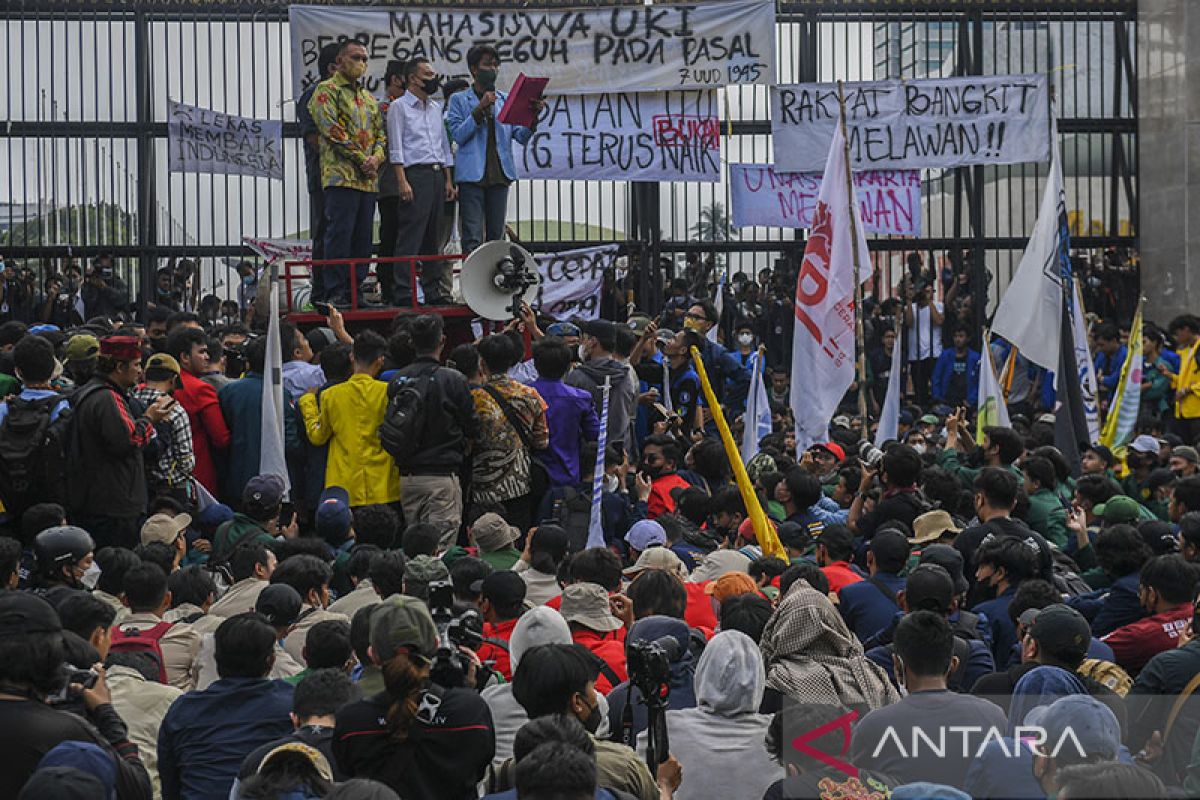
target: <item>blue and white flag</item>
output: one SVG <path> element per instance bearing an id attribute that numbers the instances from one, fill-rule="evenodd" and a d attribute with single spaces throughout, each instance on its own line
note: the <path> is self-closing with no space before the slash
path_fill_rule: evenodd
<path id="1" fill-rule="evenodd" d="M 281 367 L 282 361 L 279 316 L 279 297 L 278 268 L 272 264 L 270 275 L 269 315 L 261 411 L 260 457 L 259 474 L 272 474 L 281 477 L 285 486 L 285 498 L 290 490 L 284 443 L 284 392 Z"/>
<path id="2" fill-rule="evenodd" d="M 601 548 L 605 546 L 602 515 L 602 498 L 605 473 L 605 456 L 607 445 L 607 429 L 609 417 L 609 404 L 611 385 L 611 378 L 606 376 L 603 388 L 601 416 L 596 458 L 593 475 L 592 496 L 587 544 L 587 548 Z"/>
<path id="3" fill-rule="evenodd" d="M 744 430 L 740 451 L 744 463 L 748 463 L 759 451 L 759 441 L 772 432 L 772 417 L 768 395 L 763 379 L 762 368 L 763 359 L 761 350 L 752 356 L 751 386 L 743 419 Z"/>
<path id="4" fill-rule="evenodd" d="M 876 448 L 882 448 L 885 442 L 898 439 L 898 428 L 902 389 L 902 349 L 898 337 L 893 349 L 886 393 L 881 412 L 874 443 Z"/>

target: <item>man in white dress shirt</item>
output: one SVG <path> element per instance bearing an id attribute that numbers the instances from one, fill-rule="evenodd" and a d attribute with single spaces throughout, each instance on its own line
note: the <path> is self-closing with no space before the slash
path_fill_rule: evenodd
<path id="1" fill-rule="evenodd" d="M 442 114 L 442 105 L 432 97 L 440 90 L 440 78 L 428 60 L 419 58 L 407 63 L 405 68 L 406 92 L 389 106 L 387 121 L 389 158 L 396 175 L 399 188 L 399 226 L 395 251 L 395 256 L 440 254 L 440 228 L 444 202 L 455 199 L 457 192 L 453 177 L 454 160 Z M 421 264 L 420 273 L 426 305 L 450 304 L 452 286 L 451 271 L 447 262 L 428 261 Z M 401 263 L 395 274 L 392 300 L 397 307 L 412 305 L 409 265 Z"/>

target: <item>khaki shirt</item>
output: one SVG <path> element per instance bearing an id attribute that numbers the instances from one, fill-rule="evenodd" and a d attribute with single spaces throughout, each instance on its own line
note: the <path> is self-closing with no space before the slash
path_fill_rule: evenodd
<path id="1" fill-rule="evenodd" d="M 224 620 L 224 618 L 205 613 L 200 607 L 190 603 L 184 603 L 167 611 L 163 616 L 164 620 L 177 624 L 197 614 L 202 615 L 190 622 L 184 622 L 200 635 L 214 632 Z"/>
<path id="2" fill-rule="evenodd" d="M 283 641 L 283 649 L 294 659 L 301 664 L 306 664 L 303 654 L 303 650 L 308 630 L 321 622 L 332 620 L 342 621 L 349 624 L 349 620 L 345 615 L 306 604 L 302 607 L 299 620 Z"/>
<path id="3" fill-rule="evenodd" d="M 174 624 L 159 640 L 169 684 L 183 691 L 194 689 L 193 668 L 200 646 L 200 635 L 187 624 Z M 126 633 L 135 628 L 143 630 L 149 629 L 163 621 L 158 617 L 149 613 L 132 613 L 116 626 Z"/>
<path id="4" fill-rule="evenodd" d="M 356 613 L 363 608 L 377 604 L 381 602 L 381 598 L 374 588 L 370 579 L 366 578 L 360 581 L 355 589 L 343 597 L 332 603 L 329 607 L 330 612 L 341 614 L 352 620 Z"/>
<path id="5" fill-rule="evenodd" d="M 225 618 L 254 610 L 259 595 L 269 582 L 252 577 L 234 583 L 219 600 L 211 606 L 208 613 L 213 616 Z"/>
<path id="6" fill-rule="evenodd" d="M 106 681 L 110 691 L 114 708 L 126 724 L 129 738 L 138 748 L 140 758 L 151 780 L 155 799 L 161 797 L 160 779 L 157 768 L 157 743 L 159 728 L 170 706 L 183 692 L 179 689 L 147 680 L 135 669 L 115 664 L 107 670 Z"/>
<path id="7" fill-rule="evenodd" d="M 119 624 L 130 614 L 129 610 L 119 598 L 104 591 L 96 589 L 92 593 L 94 597 L 101 600 L 111 607 L 116 611 L 116 615 L 113 625 Z"/>
<path id="8" fill-rule="evenodd" d="M 209 633 L 202 637 L 200 649 L 195 664 L 194 675 L 196 690 L 203 690 L 219 679 L 215 658 L 215 642 L 213 634 Z M 277 643 L 273 665 L 267 677 L 273 680 L 280 680 L 300 674 L 305 668 L 285 651 L 281 644 Z"/>

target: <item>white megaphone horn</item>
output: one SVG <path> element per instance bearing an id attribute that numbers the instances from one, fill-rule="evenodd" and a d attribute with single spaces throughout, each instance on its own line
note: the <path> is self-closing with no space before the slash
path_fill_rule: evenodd
<path id="1" fill-rule="evenodd" d="M 493 241 L 476 248 L 463 263 L 460 276 L 460 285 L 464 299 L 469 307 L 481 317 L 493 321 L 504 322 L 515 318 L 522 303 L 530 304 L 537 298 L 541 279 L 533 256 L 519 245 L 502 241 Z"/>

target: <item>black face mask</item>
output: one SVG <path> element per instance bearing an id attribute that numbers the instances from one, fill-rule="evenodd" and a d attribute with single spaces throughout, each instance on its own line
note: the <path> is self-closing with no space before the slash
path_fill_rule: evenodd
<path id="1" fill-rule="evenodd" d="M 595 734 L 599 728 L 603 718 L 598 701 L 591 709 L 587 718 L 581 721 L 584 728 L 591 734 Z"/>
<path id="2" fill-rule="evenodd" d="M 435 77 L 430 79 L 426 79 L 423 83 L 423 90 L 429 95 L 433 95 L 437 93 L 441 87 L 441 81 L 440 77 Z"/>
<path id="3" fill-rule="evenodd" d="M 639 464 L 639 470 L 653 478 L 658 478 L 662 473 L 662 467 L 658 465 L 651 465 L 644 461 Z"/>

